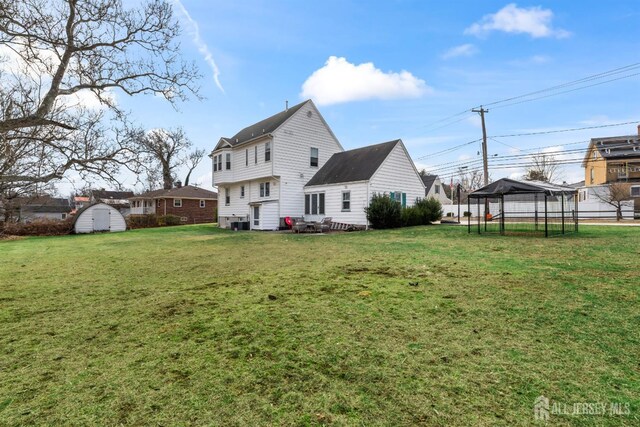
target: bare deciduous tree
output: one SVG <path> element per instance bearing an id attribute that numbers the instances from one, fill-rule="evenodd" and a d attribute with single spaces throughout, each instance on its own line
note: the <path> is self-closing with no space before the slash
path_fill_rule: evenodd
<path id="1" fill-rule="evenodd" d="M 188 181 L 192 171 L 198 164 L 204 155 L 204 150 L 199 149 L 189 154 L 185 154 L 192 146 L 192 144 L 181 127 L 176 129 L 156 129 L 140 134 L 137 139 L 142 151 L 145 155 L 145 167 L 147 171 L 147 181 L 151 184 L 150 187 L 161 185 L 165 189 L 171 189 L 177 178 L 177 170 L 186 164 L 189 169 L 185 185 L 188 185 Z"/>
<path id="2" fill-rule="evenodd" d="M 106 179 L 115 179 L 120 166 L 131 167 L 136 157 L 135 141 L 126 120 L 126 114 L 116 105 L 115 94 L 157 94 L 172 102 L 186 99 L 190 93 L 198 97 L 196 84 L 199 74 L 195 66 L 181 61 L 177 38 L 181 30 L 173 15 L 172 5 L 166 0 L 151 0 L 132 9 L 126 9 L 120 0 L 0 0 L 0 147 L 8 154 L 0 158 L 0 182 L 17 188 L 39 182 L 44 183 L 60 179 L 67 171 L 74 170 L 82 175 L 95 174 Z"/>
<path id="3" fill-rule="evenodd" d="M 609 184 L 608 188 L 603 191 L 595 191 L 594 193 L 599 200 L 612 206 L 616 209 L 616 217 L 617 221 L 623 220 L 622 211 L 622 203 L 631 199 L 631 184 L 622 182 Z"/>
<path id="4" fill-rule="evenodd" d="M 189 185 L 191 175 L 193 171 L 199 164 L 203 159 L 206 152 L 204 149 L 197 149 L 191 153 L 187 157 L 186 162 L 185 162 L 188 169 L 188 172 L 185 179 L 184 186 Z"/>
<path id="5" fill-rule="evenodd" d="M 554 180 L 558 180 L 560 176 L 560 167 L 557 160 L 554 155 L 548 154 L 537 154 L 532 156 L 531 160 L 531 164 L 522 178 L 528 181 L 533 181 L 554 182 Z"/>

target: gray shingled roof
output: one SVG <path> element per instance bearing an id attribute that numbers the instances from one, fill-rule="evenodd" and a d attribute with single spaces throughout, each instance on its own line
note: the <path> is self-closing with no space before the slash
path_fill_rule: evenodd
<path id="1" fill-rule="evenodd" d="M 308 102 L 308 100 L 291 107 L 272 116 L 260 121 L 241 130 L 232 137 L 223 137 L 222 139 L 228 142 L 232 146 L 238 145 L 264 134 L 268 134 L 274 131 L 284 123 L 288 119 L 300 109 L 303 105 Z"/>
<path id="2" fill-rule="evenodd" d="M 400 140 L 391 141 L 334 154 L 316 174 L 311 179 L 305 186 L 320 185 L 369 180 Z"/>
<path id="3" fill-rule="evenodd" d="M 427 174 L 421 176 L 423 182 L 425 186 L 427 192 L 430 190 L 438 176 L 436 175 Z"/>
<path id="4" fill-rule="evenodd" d="M 103 199 L 122 200 L 127 199 L 133 196 L 135 194 L 131 191 L 120 191 L 98 190 L 92 190 L 92 194 L 95 199 Z"/>
<path id="5" fill-rule="evenodd" d="M 640 159 L 640 135 L 630 135 L 626 136 L 622 136 L 601 138 L 591 138 L 590 146 L 595 147 L 603 158 L 608 160 L 623 159 Z M 583 164 L 584 167 L 591 151 L 587 151 Z"/>
<path id="6" fill-rule="evenodd" d="M 182 198 L 205 199 L 217 199 L 218 195 L 216 192 L 211 191 L 190 185 L 182 187 L 165 190 L 155 190 L 141 194 L 141 195 L 131 197 L 131 199 L 168 198 Z"/>

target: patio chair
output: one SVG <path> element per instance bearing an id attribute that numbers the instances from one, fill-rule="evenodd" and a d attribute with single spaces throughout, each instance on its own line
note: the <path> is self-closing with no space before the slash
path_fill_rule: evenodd
<path id="1" fill-rule="evenodd" d="M 319 223 L 320 227 L 319 231 L 323 233 L 326 232 L 330 231 L 331 227 L 332 219 L 332 217 L 326 217 L 322 220 L 323 221 Z"/>

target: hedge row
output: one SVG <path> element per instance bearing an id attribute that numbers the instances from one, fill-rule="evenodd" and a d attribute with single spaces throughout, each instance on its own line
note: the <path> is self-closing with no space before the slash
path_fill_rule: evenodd
<path id="1" fill-rule="evenodd" d="M 24 236 L 50 236 L 71 234 L 73 228 L 72 219 L 62 220 L 58 220 L 41 218 L 26 223 L 20 222 L 11 222 L 3 223 L 0 230 L 0 233 L 7 235 Z"/>
<path id="2" fill-rule="evenodd" d="M 399 202 L 391 198 L 385 194 L 375 194 L 372 199 L 368 208 L 365 208 L 368 220 L 374 229 L 383 229 L 409 226 L 428 225 L 441 219 L 443 213 L 441 204 L 436 198 L 422 199 L 417 200 L 414 206 L 403 208 Z"/>
<path id="3" fill-rule="evenodd" d="M 158 216 L 154 214 L 146 214 L 144 215 L 130 215 L 127 219 L 127 225 L 129 229 L 150 228 L 154 227 L 169 226 L 180 225 L 181 223 L 180 217 L 175 215 L 166 215 Z"/>

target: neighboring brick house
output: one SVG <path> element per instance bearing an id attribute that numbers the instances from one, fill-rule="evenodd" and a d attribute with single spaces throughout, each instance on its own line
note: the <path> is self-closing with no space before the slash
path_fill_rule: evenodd
<path id="1" fill-rule="evenodd" d="M 174 215 L 180 217 L 182 222 L 187 224 L 215 222 L 217 213 L 217 193 L 190 185 L 189 186 L 179 187 L 168 190 L 156 190 L 148 192 L 128 198 L 131 203 L 131 215 L 155 214 L 160 216 L 169 215 Z"/>

